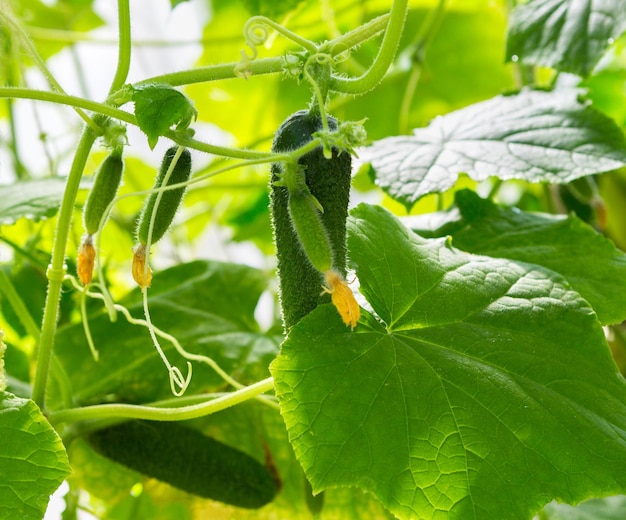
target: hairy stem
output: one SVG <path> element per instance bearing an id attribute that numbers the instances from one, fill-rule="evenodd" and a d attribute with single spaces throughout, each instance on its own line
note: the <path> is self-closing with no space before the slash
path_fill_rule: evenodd
<path id="1" fill-rule="evenodd" d="M 89 127 L 85 127 L 80 138 L 68 178 L 58 218 L 53 246 L 51 263 L 47 270 L 48 284 L 41 334 L 37 354 L 37 364 L 33 387 L 33 399 L 43 410 L 45 402 L 45 394 L 58 316 L 58 308 L 60 299 L 62 283 L 64 279 L 66 269 L 65 262 L 65 255 L 73 210 L 82 174 L 91 148 L 97 137 L 96 133 Z"/>
<path id="2" fill-rule="evenodd" d="M 110 94 L 121 88 L 125 82 L 130 68 L 131 52 L 131 30 L 130 15 L 129 0 L 118 0 L 118 23 L 119 39 L 117 67 L 115 75 L 110 88 Z"/>
<path id="3" fill-rule="evenodd" d="M 382 80 L 393 60 L 395 56 L 403 29 L 407 11 L 408 4 L 408 0 L 394 0 L 392 6 L 387 27 L 380 49 L 374 61 L 368 70 L 361 76 L 357 78 L 349 78 L 333 77 L 331 84 L 331 89 L 335 91 L 352 94 L 362 94 L 374 88 Z"/>
<path id="4" fill-rule="evenodd" d="M 256 397 L 274 388 L 274 380 L 270 377 L 259 382 L 210 401 L 188 406 L 163 408 L 158 406 L 148 406 L 124 404 L 105 404 L 58 411 L 50 413 L 50 420 L 53 424 L 64 423 L 71 423 L 81 421 L 118 418 L 166 421 L 177 421 L 193 419 L 206 416 L 239 404 Z"/>

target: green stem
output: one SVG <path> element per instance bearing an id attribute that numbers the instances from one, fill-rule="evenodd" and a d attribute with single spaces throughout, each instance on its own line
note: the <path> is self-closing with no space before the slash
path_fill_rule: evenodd
<path id="1" fill-rule="evenodd" d="M 203 67 L 151 77 L 136 83 L 135 85 L 155 83 L 167 84 L 173 86 L 178 86 L 220 80 L 237 78 L 234 72 L 237 62 Z M 351 48 L 361 44 L 375 36 L 385 28 L 390 15 L 383 15 L 354 30 L 324 44 L 320 48 L 320 52 L 327 48 L 330 55 L 335 56 Z M 282 57 L 253 60 L 248 67 L 252 75 L 268 74 L 282 72 L 284 60 Z"/>
<path id="2" fill-rule="evenodd" d="M 421 75 L 423 62 L 425 58 L 426 50 L 430 42 L 434 36 L 442 20 L 445 9 L 446 0 L 439 0 L 435 10 L 431 12 L 429 18 L 425 21 L 413 43 L 411 46 L 413 49 L 411 57 L 413 66 L 407 83 L 402 102 L 399 121 L 399 133 L 404 134 L 408 132 L 409 128 L 409 118 L 410 110 L 417 87 Z"/>
<path id="3" fill-rule="evenodd" d="M 131 28 L 130 15 L 129 0 L 118 0 L 118 21 L 119 41 L 117 67 L 116 72 L 109 91 L 110 94 L 116 91 L 124 85 L 129 72 L 131 56 Z"/>
<path id="4" fill-rule="evenodd" d="M 421 75 L 422 67 L 421 63 L 414 63 L 406 86 L 401 105 L 399 117 L 399 134 L 404 134 L 408 133 L 409 127 L 409 121 L 410 109 L 413 102 L 414 95 Z"/>
<path id="5" fill-rule="evenodd" d="M 154 83 L 167 84 L 173 86 L 178 86 L 219 80 L 236 78 L 234 71 L 237 63 L 232 62 L 219 65 L 214 65 L 171 73 L 164 74 L 143 80 L 134 84 L 136 86 Z M 282 57 L 271 58 L 255 60 L 250 63 L 249 70 L 254 75 L 268 74 L 282 72 L 284 61 Z"/>
<path id="6" fill-rule="evenodd" d="M 14 112 L 14 108 L 12 100 L 8 99 L 7 102 L 8 115 L 10 132 L 10 139 L 9 146 L 13 161 L 14 171 L 18 179 L 23 179 L 28 177 L 28 173 L 21 160 L 17 144 L 17 136 Z"/>
<path id="7" fill-rule="evenodd" d="M 40 335 L 40 331 L 39 327 L 26 307 L 23 300 L 19 295 L 13 284 L 5 271 L 0 269 L 0 292 L 3 294 L 29 335 L 33 337 L 37 341 Z"/>
<path id="8" fill-rule="evenodd" d="M 117 418 L 152 420 L 163 421 L 177 421 L 193 419 L 206 416 L 239 404 L 256 397 L 274 388 L 274 380 L 270 377 L 259 382 L 210 401 L 188 406 L 163 408 L 158 406 L 148 406 L 125 404 L 105 404 L 58 411 L 50 413 L 49 418 L 53 424 Z"/>
<path id="9" fill-rule="evenodd" d="M 51 263 L 47 272 L 49 282 L 44 311 L 42 328 L 37 356 L 37 364 L 33 387 L 33 399 L 42 410 L 45 403 L 45 394 L 57 322 L 61 288 L 66 269 L 65 262 L 65 254 L 75 201 L 83 171 L 91 148 L 97 137 L 96 133 L 89 127 L 85 127 L 80 138 L 68 178 L 58 218 L 53 246 Z"/>
<path id="10" fill-rule="evenodd" d="M 365 74 L 357 78 L 348 78 L 334 77 L 331 83 L 331 89 L 340 92 L 352 94 L 362 94 L 374 88 L 383 78 L 390 66 L 395 56 L 403 30 L 408 4 L 408 0 L 393 0 L 389 20 L 381 46 L 375 60 Z"/>
<path id="11" fill-rule="evenodd" d="M 134 115 L 109 105 L 77 97 L 59 93 L 22 88 L 8 87 L 0 87 L 0 97 L 32 99 L 84 108 L 136 126 L 137 122 Z M 246 150 L 235 149 L 213 145 L 193 139 L 184 131 L 169 130 L 163 134 L 178 144 L 183 146 L 219 156 L 241 159 L 253 159 L 274 158 L 273 154 L 266 152 L 257 152 Z"/>
<path id="12" fill-rule="evenodd" d="M 328 48 L 331 55 L 335 56 L 352 48 L 357 46 L 374 37 L 384 30 L 388 23 L 389 19 L 389 14 L 385 14 L 371 20 L 365 24 L 351 31 L 328 42 L 320 47 L 320 52 L 324 52 Z"/>
<path id="13" fill-rule="evenodd" d="M 106 104 L 93 101 L 84 98 L 68 95 L 63 93 L 16 87 L 0 87 L 0 98 L 14 98 L 29 99 L 48 102 L 81 108 L 102 114 L 121 121 L 136 125 L 136 120 L 134 116 L 129 113 Z"/>

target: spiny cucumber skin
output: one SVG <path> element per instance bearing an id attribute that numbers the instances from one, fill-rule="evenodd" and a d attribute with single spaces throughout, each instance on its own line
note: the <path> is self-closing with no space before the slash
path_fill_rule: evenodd
<path id="1" fill-rule="evenodd" d="M 94 235 L 97 231 L 102 217 L 106 209 L 116 196 L 121 181 L 124 164 L 120 153 L 111 153 L 106 157 L 96 173 L 94 183 L 83 209 L 83 221 L 85 229 L 89 235 Z"/>
<path id="2" fill-rule="evenodd" d="M 321 215 L 311 200 L 311 195 L 302 191 L 293 191 L 289 193 L 289 212 L 292 224 L 307 258 L 314 268 L 320 272 L 325 272 L 332 268 L 333 262 L 333 253 L 329 237 L 325 227 L 321 219 Z"/>
<path id="3" fill-rule="evenodd" d="M 93 432 L 87 438 L 89 444 L 100 454 L 129 468 L 193 494 L 243 508 L 256 509 L 272 501 L 278 491 L 276 481 L 268 469 L 249 455 L 204 435 L 200 432 L 173 422 L 131 421 Z"/>
<path id="4" fill-rule="evenodd" d="M 289 213 L 289 196 L 287 188 L 273 184 L 280 179 L 281 165 L 275 163 L 272 167 L 270 203 L 273 230 L 277 253 L 279 284 L 283 323 L 287 331 L 319 304 L 330 301 L 329 295 L 320 296 L 323 279 L 319 271 L 312 266 L 302 248 L 298 237 L 293 227 Z M 304 169 L 308 188 L 324 209 L 321 218 L 331 243 L 334 269 L 345 276 L 346 270 L 346 231 L 351 175 L 351 158 L 348 152 L 333 149 L 332 159 L 326 159 L 320 146 L 299 159 L 299 163 Z M 272 149 L 276 152 L 291 151 L 309 142 L 313 133 L 322 129 L 320 116 L 304 110 L 295 113 L 284 122 L 276 133 Z M 329 117 L 329 125 L 332 130 L 337 128 L 336 120 Z"/>
<path id="5" fill-rule="evenodd" d="M 160 240 L 170 226 L 181 202 L 185 191 L 184 187 L 162 192 L 154 224 L 151 242 L 153 244 Z M 143 245 L 147 245 L 151 216 L 159 193 L 152 193 L 147 200 L 141 212 L 137 230 L 137 239 Z M 181 154 L 169 178 L 168 185 L 172 185 L 187 181 L 191 172 L 191 155 L 188 149 L 184 149 Z M 161 187 L 165 175 L 179 147 L 175 146 L 168 149 L 165 154 L 155 183 L 154 188 Z"/>

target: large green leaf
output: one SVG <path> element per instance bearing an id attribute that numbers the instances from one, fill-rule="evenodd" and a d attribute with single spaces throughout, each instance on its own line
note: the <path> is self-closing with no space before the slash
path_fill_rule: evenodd
<path id="1" fill-rule="evenodd" d="M 0 472 L 0 517 L 5 520 L 41 520 L 46 510 L 50 496 L 70 473 L 70 469 L 65 449 L 59 437 L 33 401 L 16 397 L 6 392 L 0 392 Z"/>
<path id="2" fill-rule="evenodd" d="M 522 179 L 532 182 L 564 183 L 583 176 L 615 169 L 626 164 L 626 142 L 622 130 L 610 119 L 579 99 L 580 90 L 572 89 L 561 89 L 552 92 L 525 90 L 516 95 L 500 96 L 462 109 L 437 118 L 427 127 L 414 130 L 413 135 L 388 137 L 378 141 L 361 152 L 362 159 L 370 162 L 376 171 L 376 182 L 394 198 L 409 207 L 425 194 L 445 191 L 454 185 L 459 173 L 464 172 L 476 180 L 483 180 L 491 176 L 507 179 Z"/>
<path id="3" fill-rule="evenodd" d="M 523 212 L 516 209 L 501 207 L 469 190 L 463 190 L 456 193 L 456 206 L 460 212 L 457 219 L 451 214 L 452 220 L 442 225 L 432 236 L 452 235 L 453 245 L 466 252 L 500 258 L 505 258 L 539 265 L 555 271 L 565 278 L 572 287 L 591 304 L 603 325 L 626 321 L 626 254 L 618 250 L 613 243 L 573 215 L 568 217 Z"/>
<path id="4" fill-rule="evenodd" d="M 174 336 L 188 352 L 210 356 L 228 372 L 247 381 L 255 381 L 267 375 L 267 366 L 277 350 L 276 340 L 261 333 L 254 317 L 255 308 L 268 280 L 261 271 L 242 265 L 214 262 L 197 261 L 186 264 L 181 264 L 155 275 L 149 294 L 149 303 L 151 318 L 154 325 Z M 101 355 L 98 363 L 91 356 L 80 323 L 61 328 L 56 335 L 56 352 L 70 377 L 74 391 L 73 396 L 79 402 L 99 400 L 112 395 L 129 402 L 144 402 L 170 396 L 168 373 L 153 346 L 146 328 L 130 324 L 120 315 L 115 323 L 111 323 L 106 313 L 100 313 L 89 321 L 96 348 Z M 188 392 L 213 389 L 224 384 L 208 366 L 200 362 L 193 362 L 193 377 Z M 120 302 L 128 308 L 135 317 L 144 318 L 140 290 L 135 290 Z M 168 341 L 162 339 L 160 343 L 171 362 L 186 374 L 185 361 Z"/>
<path id="5" fill-rule="evenodd" d="M 518 5 L 511 14 L 507 39 L 507 58 L 512 59 L 515 55 L 524 63 L 528 64 L 550 66 L 562 71 L 571 72 L 581 75 L 588 75 L 600 59 L 610 44 L 626 30 L 626 2 L 622 0 L 605 1 L 591 0 L 531 0 L 526 3 Z"/>
<path id="6" fill-rule="evenodd" d="M 421 239 L 382 208 L 360 205 L 349 220 L 349 247 L 363 293 L 378 317 L 367 314 L 353 333 L 346 329 L 332 306 L 319 307 L 292 329 L 272 367 L 282 411 L 294 449 L 316 491 L 338 485 L 355 485 L 374 493 L 394 514 L 402 518 L 495 519 L 527 519 L 552 497 L 572 504 L 592 495 L 616 494 L 626 489 L 626 386 L 611 358 L 601 328 L 590 306 L 555 274 L 531 265 L 467 254 L 454 249 L 446 239 Z"/>

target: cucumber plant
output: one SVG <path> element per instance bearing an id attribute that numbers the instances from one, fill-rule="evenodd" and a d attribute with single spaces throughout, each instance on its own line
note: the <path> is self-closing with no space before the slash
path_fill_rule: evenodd
<path id="1" fill-rule="evenodd" d="M 133 29 L 145 19 L 144 7 L 117 0 L 117 62 L 103 91 L 104 67 L 95 54 L 91 30 L 103 22 L 91 2 L 6 2 L 0 8 L 0 152 L 0 428 L 3 432 L 0 518 L 42 519 L 52 493 L 66 481 L 64 519 L 74 519 L 86 508 L 103 518 L 415 518 L 434 519 L 624 517 L 626 486 L 624 339 L 626 276 L 623 169 L 626 165 L 623 2 L 613 0 L 577 10 L 572 2 L 436 1 L 213 2 L 191 65 L 183 62 L 187 41 L 157 42 L 158 75 L 147 77 L 129 66 L 140 58 Z M 172 20 L 201 7 L 201 0 L 171 1 Z M 83 175 L 104 150 L 106 157 L 91 183 Z M 58 68 L 65 54 L 73 55 L 71 76 Z M 177 72 L 162 56 L 175 47 Z M 71 86 L 72 77 L 85 78 L 80 90 Z"/>

